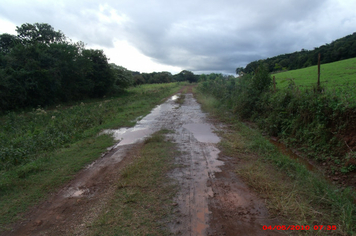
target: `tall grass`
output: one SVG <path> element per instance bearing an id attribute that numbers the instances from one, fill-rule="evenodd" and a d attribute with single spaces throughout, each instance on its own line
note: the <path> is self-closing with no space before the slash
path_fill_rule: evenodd
<path id="1" fill-rule="evenodd" d="M 178 85 L 174 84 L 163 84 L 161 85 L 148 85 L 130 89 L 120 97 L 107 98 L 100 101 L 96 100 L 90 100 L 86 102 L 81 102 L 71 106 L 59 105 L 50 109 L 46 109 L 39 107 L 29 112 L 24 112 L 20 113 L 10 112 L 0 118 L 0 171 L 4 170 L 8 170 L 15 166 L 31 162 L 35 160 L 39 153 L 53 150 L 57 148 L 67 146 L 76 141 L 89 136 L 112 123 L 117 121 L 116 126 L 130 126 L 136 123 L 125 118 L 134 117 L 138 112 L 135 108 L 144 108 L 150 105 L 159 103 L 160 96 L 156 96 L 156 94 L 167 94 Z"/>

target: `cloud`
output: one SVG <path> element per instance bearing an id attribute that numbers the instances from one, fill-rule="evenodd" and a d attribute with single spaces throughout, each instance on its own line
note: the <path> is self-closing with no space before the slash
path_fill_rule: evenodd
<path id="1" fill-rule="evenodd" d="M 354 12 L 356 5 L 354 0 L 276 0 L 272 1 L 256 0 L 223 0 L 219 1 L 207 0 L 183 0 L 179 1 L 161 0 L 130 1 L 126 0 L 88 1 L 12 1 L 4 0 L 0 13 L 1 18 L 18 26 L 24 23 L 46 22 L 52 25 L 55 29 L 59 29 L 72 39 L 78 41 L 83 41 L 91 47 L 103 48 L 106 53 L 110 54 L 113 62 L 122 63 L 126 62 L 127 67 L 147 69 L 149 63 L 153 68 L 188 69 L 194 71 L 215 71 L 227 73 L 234 73 L 236 67 L 244 66 L 251 61 L 294 51 L 316 47 L 352 33 L 356 24 L 356 16 Z M 121 45 L 126 45 L 131 50 L 123 50 L 117 42 Z M 140 60 L 131 60 L 132 55 L 136 55 Z"/>

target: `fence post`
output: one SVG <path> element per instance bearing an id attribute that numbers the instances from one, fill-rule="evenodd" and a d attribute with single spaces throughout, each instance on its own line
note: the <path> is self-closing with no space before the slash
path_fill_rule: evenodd
<path id="1" fill-rule="evenodd" d="M 318 76 L 317 87 L 319 91 L 320 89 L 320 61 L 321 55 L 319 52 L 318 57 Z"/>
<path id="2" fill-rule="evenodd" d="M 275 76 L 273 76 L 273 82 L 274 92 L 276 92 L 276 87 Z"/>

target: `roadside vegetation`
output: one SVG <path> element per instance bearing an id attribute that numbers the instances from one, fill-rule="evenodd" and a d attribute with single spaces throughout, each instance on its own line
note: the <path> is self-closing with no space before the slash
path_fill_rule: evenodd
<path id="1" fill-rule="evenodd" d="M 290 146 L 292 146 L 309 158 L 318 163 L 322 163 L 329 168 L 329 176 L 340 172 L 344 174 L 356 171 L 356 145 L 354 136 L 356 115 L 356 100 L 352 99 L 356 92 L 355 88 L 343 86 L 343 90 L 319 88 L 301 88 L 292 83 L 284 89 L 273 91 L 271 77 L 266 68 L 261 64 L 253 75 L 247 74 L 238 78 L 219 78 L 212 80 L 208 79 L 200 83 L 198 88 L 203 94 L 210 95 L 218 101 L 220 105 L 234 114 L 237 119 L 254 121 L 265 134 L 278 138 Z"/>
<path id="2" fill-rule="evenodd" d="M 260 131 L 253 129 L 241 122 L 233 111 L 224 100 L 204 91 L 201 84 L 198 88 L 197 97 L 204 110 L 209 112 L 215 119 L 226 124 L 228 128 L 218 135 L 223 138 L 218 149 L 222 150 L 221 155 L 229 156 L 239 161 L 236 165 L 236 173 L 264 199 L 269 210 L 272 215 L 287 221 L 291 225 L 309 225 L 312 229 L 314 225 L 335 225 L 338 229 L 334 231 L 319 231 L 311 230 L 306 232 L 298 230 L 297 234 L 310 235 L 353 235 L 356 231 L 356 215 L 355 194 L 350 188 L 340 189 L 333 185 L 322 176 L 318 171 L 314 172 L 310 172 L 304 165 L 280 153 L 280 151 L 265 138 L 261 135 Z"/>
<path id="3" fill-rule="evenodd" d="M 123 170 L 117 184 L 115 195 L 112 199 L 102 211 L 96 221 L 87 225 L 89 235 L 170 235 L 167 225 L 171 222 L 172 212 L 175 206 L 173 198 L 177 191 L 177 187 L 171 179 L 167 178 L 167 174 L 174 166 L 174 157 L 177 153 L 174 143 L 170 142 L 164 135 L 172 131 L 166 130 L 161 130 L 145 140 L 144 144 L 137 153 L 133 162 Z"/>
<path id="4" fill-rule="evenodd" d="M 105 129 L 134 126 L 136 117 L 148 114 L 152 108 L 164 99 L 178 91 L 184 83 L 169 83 L 165 84 L 145 85 L 130 88 L 119 96 L 60 105 L 46 109 L 40 107 L 28 112 L 11 112 L 0 117 L 0 229 L 10 223 L 21 218 L 21 214 L 30 206 L 45 198 L 49 193 L 73 177 L 73 175 L 87 164 L 96 159 L 113 143 L 112 138 L 105 135 L 97 136 L 101 129 Z"/>

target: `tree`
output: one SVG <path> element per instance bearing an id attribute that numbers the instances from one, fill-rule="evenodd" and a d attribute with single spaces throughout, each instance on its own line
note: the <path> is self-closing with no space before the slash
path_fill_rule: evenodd
<path id="1" fill-rule="evenodd" d="M 187 70 L 184 70 L 180 72 L 181 75 L 184 79 L 185 80 L 189 81 L 189 83 L 197 82 L 198 80 L 192 72 Z"/>
<path id="2" fill-rule="evenodd" d="M 133 85 L 134 81 L 133 77 L 132 72 L 121 66 L 119 66 L 113 63 L 111 63 L 110 66 L 113 71 L 115 80 L 114 82 L 115 90 L 122 90 L 127 88 L 132 85 Z"/>
<path id="3" fill-rule="evenodd" d="M 18 37 L 20 38 L 23 43 L 34 43 L 36 42 L 48 44 L 56 42 L 64 42 L 65 40 L 65 36 L 62 32 L 58 31 L 55 31 L 53 27 L 51 25 L 44 23 L 38 23 L 32 24 L 26 23 L 19 26 L 21 27 L 16 26 L 16 32 L 18 33 Z"/>
<path id="4" fill-rule="evenodd" d="M 237 75 L 240 75 L 241 72 L 243 72 L 243 67 L 238 67 L 238 69 L 237 67 L 235 71 Z"/>
<path id="5" fill-rule="evenodd" d="M 1 35 L 0 36 L 0 53 L 6 54 L 10 52 L 11 48 L 12 48 L 21 41 L 16 37 L 16 36 L 5 33 Z"/>
<path id="6" fill-rule="evenodd" d="M 260 64 L 255 71 L 254 75 L 252 78 L 252 89 L 258 92 L 258 94 L 268 89 L 272 83 L 272 80 L 267 68 L 266 67 L 265 65 Z"/>
<path id="7" fill-rule="evenodd" d="M 114 74 L 110 67 L 108 63 L 108 59 L 107 58 L 102 50 L 84 49 L 82 53 L 83 57 L 86 59 L 89 66 L 89 70 L 86 76 L 87 80 L 94 84 L 93 88 L 88 95 L 91 97 L 101 97 L 107 93 L 115 81 Z"/>
<path id="8" fill-rule="evenodd" d="M 207 75 L 205 74 L 201 74 L 199 80 L 199 81 L 203 82 L 207 80 Z"/>
<path id="9" fill-rule="evenodd" d="M 302 49 L 301 51 L 292 53 L 279 55 L 274 57 L 265 59 L 263 60 L 250 62 L 243 70 L 244 73 L 253 73 L 258 66 L 260 61 L 267 65 L 269 72 L 280 70 L 280 65 L 284 71 L 285 68 L 290 70 L 295 69 L 299 69 L 308 66 L 316 65 L 318 61 L 318 54 L 321 53 L 322 57 L 321 59 L 322 63 L 327 63 L 334 62 L 339 60 L 351 58 L 356 57 L 356 33 L 353 34 L 336 40 L 329 44 L 323 45 L 319 47 L 315 47 L 314 50 L 308 50 Z"/>
<path id="10" fill-rule="evenodd" d="M 135 86 L 143 84 L 146 82 L 144 78 L 141 74 L 135 74 L 133 78 L 134 82 L 134 84 Z"/>

